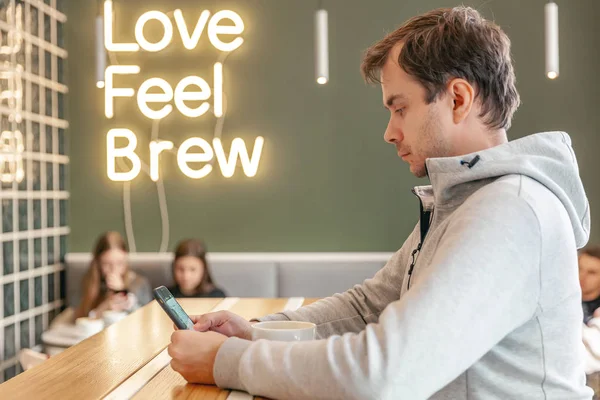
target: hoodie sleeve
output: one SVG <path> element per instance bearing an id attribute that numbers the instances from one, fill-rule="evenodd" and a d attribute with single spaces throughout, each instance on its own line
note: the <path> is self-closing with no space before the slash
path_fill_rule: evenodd
<path id="1" fill-rule="evenodd" d="M 251 342 L 235 338 L 228 339 L 218 352 L 214 370 L 215 379 L 218 385 L 272 398 L 315 399 L 427 399 L 458 377 L 507 335 L 535 315 L 540 289 L 540 269 L 541 237 L 538 219 L 528 203 L 515 195 L 505 194 L 488 200 L 480 207 L 465 207 L 449 225 L 430 264 L 401 299 L 393 302 L 383 311 L 378 322 L 367 325 L 363 331 L 307 342 L 271 342 L 263 340 Z"/>
<path id="2" fill-rule="evenodd" d="M 418 230 L 418 224 L 413 232 L 405 242 L 400 250 L 395 253 L 382 269 L 377 272 L 374 277 L 364 281 L 361 285 L 357 285 L 343 293 L 328 297 L 294 311 L 289 311 L 273 314 L 253 320 L 258 321 L 283 320 L 306 321 L 315 323 L 317 327 L 317 338 L 325 338 L 335 334 L 342 334 L 348 332 L 361 332 L 369 322 L 377 322 L 379 316 L 385 307 L 392 302 L 399 299 L 404 275 L 411 249 L 417 245 L 415 235 Z"/>

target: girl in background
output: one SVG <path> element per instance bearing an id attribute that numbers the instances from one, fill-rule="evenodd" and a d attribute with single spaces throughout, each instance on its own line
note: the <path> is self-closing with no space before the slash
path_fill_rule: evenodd
<path id="1" fill-rule="evenodd" d="M 83 299 L 76 310 L 68 308 L 55 318 L 50 327 L 49 331 L 54 331 L 56 335 L 67 334 L 72 337 L 80 334 L 73 323 L 76 319 L 82 317 L 101 318 L 104 311 L 130 312 L 152 300 L 151 288 L 149 282 L 143 277 L 129 270 L 127 260 L 127 247 L 119 232 L 108 232 L 100 237 L 97 241 L 89 268 L 83 280 Z M 42 363 L 49 358 L 48 354 L 41 353 L 24 347 L 19 353 L 18 357 L 24 371 Z"/>
<path id="2" fill-rule="evenodd" d="M 206 259 L 206 250 L 202 241 L 194 239 L 189 239 L 181 242 L 177 245 L 174 256 L 173 267 L 173 275 L 175 286 L 168 289 L 176 297 L 226 297 L 225 293 L 214 285 L 210 273 Z"/>
<path id="3" fill-rule="evenodd" d="M 117 232 L 108 232 L 99 238 L 94 249 L 92 262 L 83 280 L 83 294 L 81 304 L 75 312 L 75 318 L 84 317 L 101 318 L 103 312 L 110 310 L 115 311 L 130 312 L 150 302 L 153 298 L 150 285 L 146 278 L 129 270 L 127 259 L 127 246 L 121 235 Z"/>

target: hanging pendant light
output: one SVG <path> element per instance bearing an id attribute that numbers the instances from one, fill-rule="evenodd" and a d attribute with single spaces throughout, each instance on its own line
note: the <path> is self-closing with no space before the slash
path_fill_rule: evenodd
<path id="1" fill-rule="evenodd" d="M 97 15 L 95 23 L 95 42 L 96 64 L 96 86 L 99 88 L 104 88 L 105 84 L 104 80 L 104 76 L 106 67 L 106 56 L 104 42 L 104 23 L 102 15 Z"/>
<path id="2" fill-rule="evenodd" d="M 320 8 L 316 11 L 315 18 L 315 48 L 316 70 L 316 79 L 317 83 L 322 85 L 327 83 L 329 80 L 329 65 L 328 42 L 328 15 L 327 10 Z"/>
<path id="3" fill-rule="evenodd" d="M 559 50 L 558 17 L 558 8 L 557 4 L 550 0 L 545 6 L 545 56 L 546 74 L 549 79 L 556 79 L 559 75 Z"/>

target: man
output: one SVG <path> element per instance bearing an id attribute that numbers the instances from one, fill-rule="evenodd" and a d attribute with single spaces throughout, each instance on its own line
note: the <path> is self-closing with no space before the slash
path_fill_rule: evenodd
<path id="1" fill-rule="evenodd" d="M 381 83 L 384 104 L 391 116 L 384 136 L 417 177 L 428 176 L 432 185 L 414 188 L 421 205 L 421 219 L 408 239 L 381 271 L 361 285 L 298 310 L 264 317 L 259 320 L 302 320 L 317 323 L 318 340 L 296 343 L 249 341 L 250 323 L 230 313 L 224 312 L 195 317 L 195 330 L 212 332 L 175 331 L 169 348 L 173 368 L 191 382 L 211 383 L 277 399 L 590 399 L 593 393 L 585 385 L 581 331 L 582 315 L 576 251 L 589 240 L 589 207 L 568 135 L 559 132 L 538 134 L 508 143 L 506 133 L 519 102 L 510 53 L 510 41 L 500 28 L 470 8 L 438 9 L 413 18 L 366 51 L 361 70 L 368 81 Z"/>

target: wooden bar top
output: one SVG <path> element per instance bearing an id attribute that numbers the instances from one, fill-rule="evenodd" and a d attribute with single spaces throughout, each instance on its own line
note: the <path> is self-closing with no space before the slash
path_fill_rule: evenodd
<path id="1" fill-rule="evenodd" d="M 212 386 L 188 384 L 180 375 L 171 369 L 168 356 L 164 350 L 169 343 L 173 328 L 173 323 L 155 301 L 147 305 L 95 335 L 51 358 L 42 364 L 27 371 L 0 385 L 0 399 L 89 399 L 116 398 L 115 393 L 132 393 L 125 398 L 146 399 L 205 399 L 226 400 L 231 392 Z M 249 319 L 312 303 L 317 299 L 287 298 L 266 299 L 250 298 L 229 298 L 225 299 L 177 299 L 189 315 L 208 313 L 216 307 L 222 307 Z M 127 387 L 139 388 L 136 394 Z M 150 376 L 146 370 L 156 372 Z"/>
<path id="2" fill-rule="evenodd" d="M 40 365 L 22 373 L 0 385 L 0 399 L 98 399 L 102 398 L 164 349 L 169 342 L 173 329 L 173 323 L 156 302 L 154 301 L 95 335 L 51 358 Z M 180 302 L 187 312 L 196 314 L 208 312 L 222 299 L 195 299 L 191 302 Z"/>

